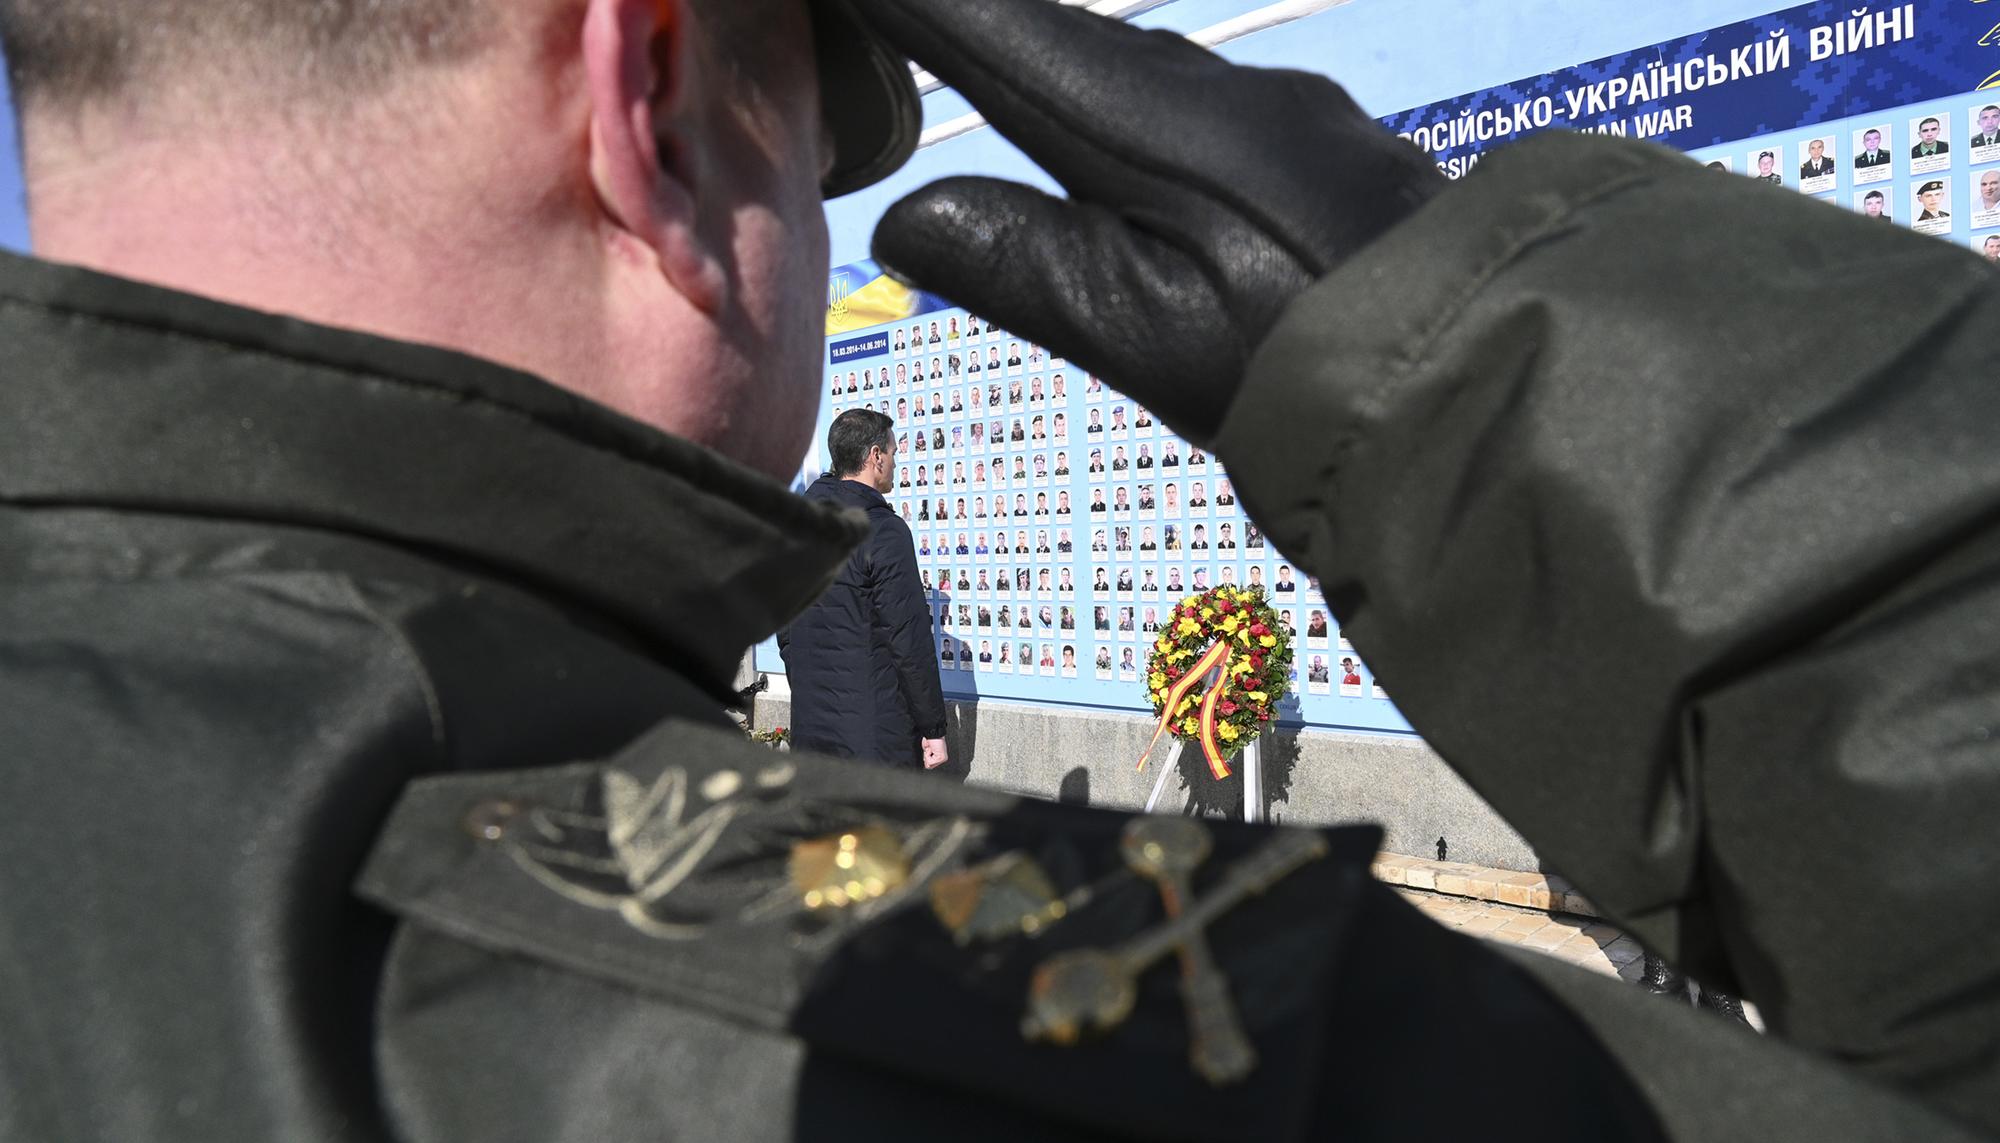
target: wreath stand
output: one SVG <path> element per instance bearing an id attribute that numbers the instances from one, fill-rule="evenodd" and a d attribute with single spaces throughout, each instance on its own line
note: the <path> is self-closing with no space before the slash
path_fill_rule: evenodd
<path id="1" fill-rule="evenodd" d="M 1243 777 L 1244 801 L 1244 821 L 1253 823 L 1263 821 L 1261 750 L 1262 735 L 1246 746 L 1238 755 L 1238 765 Z M 1145 813 L 1154 813 L 1171 776 L 1178 773 L 1178 764 L 1186 744 L 1177 736 L 1160 768 L 1160 773 L 1144 808 Z"/>

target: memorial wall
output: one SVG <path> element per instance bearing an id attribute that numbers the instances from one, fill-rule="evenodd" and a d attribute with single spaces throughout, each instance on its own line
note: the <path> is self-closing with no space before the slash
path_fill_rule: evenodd
<path id="1" fill-rule="evenodd" d="M 1407 733 L 1389 697 L 1342 635 L 1314 580 L 1270 546 L 1243 511 L 1224 467 L 1087 371 L 938 297 L 907 290 L 864 260 L 837 268 L 829 282 L 824 423 L 843 409 L 867 406 L 896 419 L 901 450 L 892 504 L 910 525 L 932 595 L 935 645 L 948 695 L 1149 712 L 1141 679 L 1155 627 L 1182 596 L 1215 584 L 1263 585 L 1291 627 L 1297 677 L 1285 720 L 1313 726 Z M 1545 130 L 1580 130 L 1647 140 L 1687 152 L 1724 175 L 1751 178 L 1969 247 L 1973 254 L 2000 261 L 2000 2 L 1923 0 L 1883 6 L 1801 5 L 1734 20 L 1531 74 L 1464 72 L 1483 85 L 1381 117 L 1382 124 L 1431 154 L 1447 177 L 1464 178 L 1491 150 Z M 1354 0 L 1221 48 L 1234 59 L 1327 71 L 1368 101 L 1369 90 L 1340 67 L 1364 21 L 1379 40 L 1397 19 L 1380 0 Z M 918 160 L 931 172 L 1029 177 L 989 129 L 951 136 Z M 1562 14 L 1524 7 L 1495 40 L 1514 43 L 1498 59 L 1525 58 L 1538 21 L 1554 30 Z M 1469 16 L 1474 4 L 1407 4 L 1409 35 L 1384 38 L 1375 56 L 1421 41 L 1421 26 L 1446 12 Z M 1604 43 L 1615 8 L 1591 4 L 1605 22 L 1577 43 Z M 1661 227 L 1700 226 L 1699 218 L 1661 218 Z M 759 666 L 783 670 L 769 648 Z"/>
<path id="2" fill-rule="evenodd" d="M 910 527 L 933 608 L 936 647 L 947 694 L 1141 708 L 1148 653 L 1174 603 L 1215 586 L 1262 587 L 1295 636 L 1297 719 L 1351 726 L 1398 727 L 1398 717 L 1333 620 L 1315 582 L 1276 551 L 1245 513 L 1225 468 L 1204 450 L 1176 436 L 1145 409 L 1048 350 L 929 295 L 912 292 L 863 263 L 837 271 L 831 284 L 826 389 L 831 414 L 862 406 L 890 415 L 898 427 L 898 472 L 889 501 Z"/>

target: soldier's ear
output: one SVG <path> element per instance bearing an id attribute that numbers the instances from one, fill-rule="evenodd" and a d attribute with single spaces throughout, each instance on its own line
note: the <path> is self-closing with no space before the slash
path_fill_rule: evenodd
<path id="1" fill-rule="evenodd" d="M 718 253 L 709 248 L 698 227 L 698 145 L 687 113 L 698 55 L 691 0 L 587 0 L 582 48 L 590 117 L 588 147 L 591 181 L 612 240 L 653 261 L 666 281 L 702 314 L 716 314 L 726 302 L 727 276 Z"/>

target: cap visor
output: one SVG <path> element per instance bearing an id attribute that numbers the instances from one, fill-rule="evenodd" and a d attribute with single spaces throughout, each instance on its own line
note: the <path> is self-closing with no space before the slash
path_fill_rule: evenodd
<path id="1" fill-rule="evenodd" d="M 845 0 L 818 0 L 812 6 L 824 117 L 835 146 L 835 162 L 823 185 L 823 196 L 829 200 L 872 186 L 902 167 L 915 152 L 922 126 L 921 102 L 908 62 L 873 34 Z"/>

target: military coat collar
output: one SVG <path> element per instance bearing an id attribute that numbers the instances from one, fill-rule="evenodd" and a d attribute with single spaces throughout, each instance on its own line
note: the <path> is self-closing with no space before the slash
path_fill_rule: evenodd
<path id="1" fill-rule="evenodd" d="M 724 690 L 744 648 L 772 634 L 825 587 L 867 528 L 861 515 L 811 503 L 720 455 L 638 424 L 542 380 L 456 353 L 337 330 L 76 269 L 0 254 L 0 505 L 84 507 L 301 525 L 387 541 L 494 574 L 609 622 L 710 690 Z"/>

